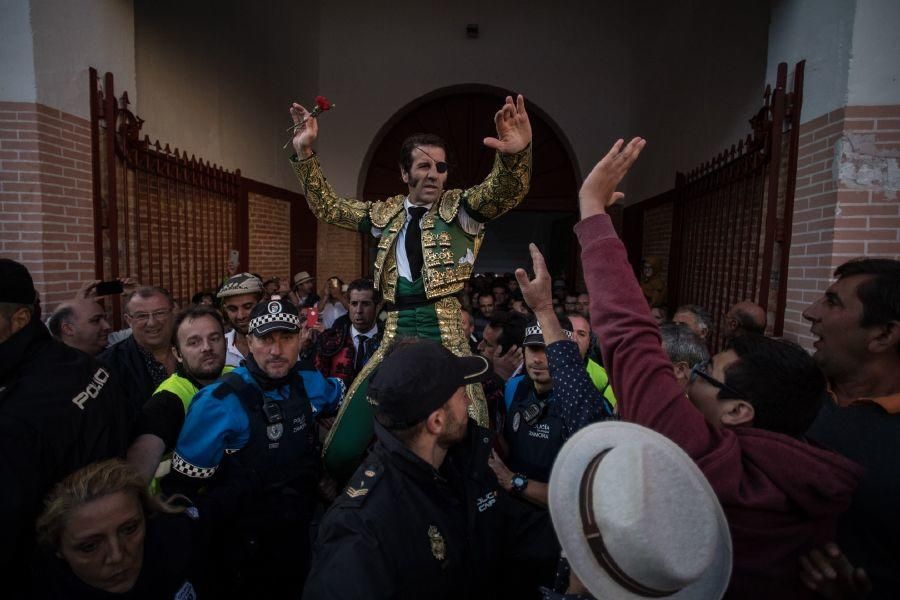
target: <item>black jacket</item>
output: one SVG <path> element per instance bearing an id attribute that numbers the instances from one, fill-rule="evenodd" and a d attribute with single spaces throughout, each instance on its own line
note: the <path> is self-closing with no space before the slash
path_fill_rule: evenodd
<path id="1" fill-rule="evenodd" d="M 208 598 L 207 571 L 206 556 L 209 551 L 204 525 L 186 514 L 160 514 L 147 518 L 143 562 L 141 572 L 133 588 L 124 594 L 112 594 L 87 585 L 75 576 L 65 562 L 49 551 L 40 553 L 36 561 L 33 589 L 29 598 L 33 600 L 67 599 L 72 600 L 107 600 L 113 598 L 124 600 L 179 600 L 187 598 Z"/>
<path id="2" fill-rule="evenodd" d="M 491 448 L 489 433 L 470 421 L 467 439 L 452 448 L 438 472 L 376 423 L 377 443 L 325 517 L 317 539 L 312 568 L 304 592 L 304 599 L 454 599 L 497 598 L 504 585 L 498 570 L 500 558 L 530 557 L 547 553 L 546 549 L 530 547 L 527 541 L 535 536 L 536 529 L 549 526 L 548 520 L 540 520 L 504 493 L 486 462 Z"/>
<path id="3" fill-rule="evenodd" d="M 128 446 L 133 413 L 123 398 L 115 380 L 96 360 L 84 353 L 54 340 L 38 319 L 33 321 L 0 345 L 0 533 L 0 567 L 5 571 L 20 568 L 32 548 L 34 520 L 42 509 L 42 500 L 54 484 L 73 471 L 92 462 L 125 454 Z M 13 585 L 22 578 L 18 577 L 3 580 Z"/>
<path id="4" fill-rule="evenodd" d="M 153 380 L 135 340 L 132 335 L 108 348 L 99 355 L 98 359 L 110 369 L 116 380 L 121 382 L 122 388 L 136 415 L 139 415 L 143 406 L 151 397 L 157 386 Z"/>

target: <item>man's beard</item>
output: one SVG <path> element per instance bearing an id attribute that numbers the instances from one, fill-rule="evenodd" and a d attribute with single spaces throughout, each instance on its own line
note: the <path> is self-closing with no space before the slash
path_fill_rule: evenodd
<path id="1" fill-rule="evenodd" d="M 437 443 L 440 447 L 447 449 L 457 444 L 465 439 L 467 434 L 468 418 L 464 417 L 460 422 L 452 421 L 448 424 L 447 430 L 438 438 Z"/>
<path id="2" fill-rule="evenodd" d="M 187 372 L 194 378 L 198 380 L 213 380 L 219 377 L 225 365 L 225 361 L 223 359 L 219 365 L 218 360 L 215 366 L 207 368 L 200 366 L 195 368 L 191 365 L 187 365 Z M 202 364 L 202 356 L 200 361 Z"/>

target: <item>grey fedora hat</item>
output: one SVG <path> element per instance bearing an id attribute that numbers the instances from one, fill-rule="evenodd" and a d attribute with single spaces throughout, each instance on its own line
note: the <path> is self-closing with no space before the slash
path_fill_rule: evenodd
<path id="1" fill-rule="evenodd" d="M 625 422 L 604 422 L 584 428 L 566 442 L 555 461 L 549 482 L 549 509 L 558 538 L 573 571 L 596 598 L 634 599 L 652 597 L 711 599 L 721 598 L 728 586 L 732 563 L 732 544 L 725 515 L 708 481 L 690 457 L 669 439 L 647 428 Z"/>

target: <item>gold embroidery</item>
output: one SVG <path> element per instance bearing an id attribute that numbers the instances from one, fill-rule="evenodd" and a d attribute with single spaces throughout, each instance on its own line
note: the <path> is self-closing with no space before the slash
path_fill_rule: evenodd
<path id="1" fill-rule="evenodd" d="M 424 248 L 429 248 L 437 246 L 437 239 L 432 231 L 426 231 L 422 233 L 422 243 Z M 440 235 L 444 235 L 447 233 L 442 231 Z"/>
<path id="2" fill-rule="evenodd" d="M 450 266 L 455 263 L 452 251 L 453 250 L 447 249 L 439 251 L 429 250 L 424 251 L 423 259 L 426 267 L 433 268 L 439 267 L 443 265 Z"/>
<path id="3" fill-rule="evenodd" d="M 483 217 L 490 220 L 503 214 L 516 206 L 523 200 L 529 189 L 531 170 L 531 145 L 524 150 L 515 154 L 505 154 L 497 153 L 492 170 L 484 182 L 463 192 L 463 197 L 468 207 Z"/>
<path id="4" fill-rule="evenodd" d="M 437 527 L 432 525 L 428 529 L 427 533 L 431 547 L 432 553 L 435 559 L 443 561 L 446 557 L 446 545 L 444 540 Z"/>
<path id="5" fill-rule="evenodd" d="M 445 247 L 452 245 L 452 240 L 449 232 L 443 231 L 438 234 L 437 242 L 440 246 Z"/>
<path id="6" fill-rule="evenodd" d="M 450 190 L 441 198 L 439 208 L 439 216 L 449 225 L 456 216 L 458 211 L 460 195 L 461 194 L 460 190 Z"/>
<path id="7" fill-rule="evenodd" d="M 472 356 L 466 334 L 462 328 L 460 304 L 455 297 L 447 297 L 439 299 L 435 304 L 442 344 L 457 356 Z M 469 414 L 481 427 L 489 427 L 489 420 L 486 402 L 481 383 L 467 385 L 467 392 L 471 400 L 468 409 Z"/>
<path id="8" fill-rule="evenodd" d="M 304 192 L 310 209 L 317 218 L 333 225 L 352 230 L 358 230 L 360 224 L 369 214 L 370 203 L 348 198 L 340 197 L 328 182 L 321 170 L 317 155 L 308 159 L 298 161 L 292 160 L 292 165 L 296 176 Z"/>
<path id="9" fill-rule="evenodd" d="M 422 230 L 434 229 L 435 225 L 435 220 L 434 215 L 429 213 L 422 217 L 421 226 Z"/>
<path id="10" fill-rule="evenodd" d="M 384 228 L 398 212 L 402 211 L 404 204 L 405 197 L 398 195 L 379 202 L 376 202 L 371 205 L 370 214 L 373 225 L 379 228 Z"/>

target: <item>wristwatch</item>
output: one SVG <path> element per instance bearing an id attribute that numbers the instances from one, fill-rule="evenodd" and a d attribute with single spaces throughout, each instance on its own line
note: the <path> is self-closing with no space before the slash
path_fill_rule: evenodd
<path id="1" fill-rule="evenodd" d="M 523 493 L 528 484 L 528 478 L 524 475 L 517 473 L 512 476 L 511 481 L 511 485 L 512 491 L 518 494 Z"/>

